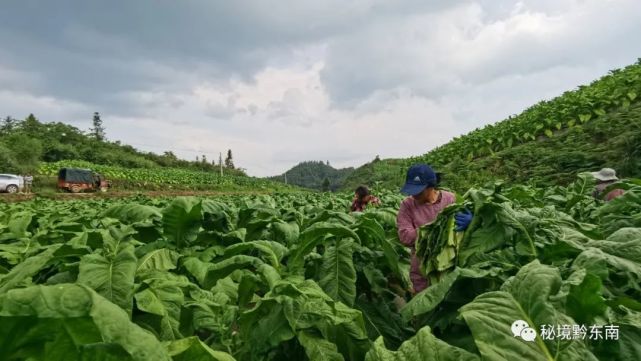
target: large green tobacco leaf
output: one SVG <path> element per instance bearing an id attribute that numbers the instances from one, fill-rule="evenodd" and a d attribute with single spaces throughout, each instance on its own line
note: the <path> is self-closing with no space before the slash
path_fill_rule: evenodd
<path id="1" fill-rule="evenodd" d="M 300 270 L 304 265 L 304 257 L 310 252 L 319 244 L 323 242 L 326 238 L 331 237 L 339 239 L 342 238 L 350 238 L 360 243 L 360 238 L 354 231 L 342 225 L 326 222 L 321 222 L 314 224 L 301 233 L 298 246 L 292 254 L 288 263 L 289 267 L 293 270 Z"/>
<path id="2" fill-rule="evenodd" d="M 173 361 L 236 361 L 232 356 L 225 352 L 213 350 L 210 348 L 196 337 L 190 337 L 184 339 L 163 343 L 167 350 Z"/>
<path id="3" fill-rule="evenodd" d="M 284 341 L 289 340 L 298 335 L 300 331 L 306 330 L 321 335 L 326 340 L 336 345 L 338 352 L 347 360 L 362 360 L 370 345 L 369 341 L 365 332 L 364 323 L 360 312 L 350 308 L 339 302 L 335 302 L 321 290 L 317 284 L 310 280 L 304 281 L 298 278 L 280 280 L 257 304 L 255 308 L 242 314 L 240 320 L 241 329 L 240 334 L 245 337 L 252 354 L 257 356 L 266 352 Z"/>
<path id="4" fill-rule="evenodd" d="M 202 223 L 202 205 L 201 201 L 191 198 L 180 197 L 174 200 L 168 207 L 163 210 L 163 230 L 166 238 L 170 241 L 175 243 L 178 247 L 182 247 L 195 240 Z"/>
<path id="5" fill-rule="evenodd" d="M 352 257 L 353 251 L 353 241 L 349 239 L 338 241 L 336 245 L 328 247 L 323 256 L 323 262 L 320 274 L 320 279 L 319 284 L 327 294 L 335 300 L 342 302 L 349 306 L 353 306 L 356 295 L 356 272 L 354 266 Z"/>
<path id="6" fill-rule="evenodd" d="M 587 249 L 580 254 L 575 260 L 573 264 L 574 268 L 583 268 L 590 269 L 596 265 L 604 263 L 614 270 L 614 272 L 623 275 L 625 279 L 629 280 L 631 284 L 638 284 L 641 280 L 641 228 L 623 228 L 612 234 L 607 240 L 588 242 Z"/>
<path id="7" fill-rule="evenodd" d="M 392 347 L 396 348 L 411 335 L 416 332 L 404 322 L 398 312 L 394 303 L 378 297 L 369 299 L 363 294 L 358 297 L 355 307 L 362 312 L 368 333 L 370 339 L 376 339 L 381 336 L 385 339 L 386 344 Z"/>
<path id="8" fill-rule="evenodd" d="M 16 265 L 20 263 L 34 254 L 43 250 L 41 248 L 34 239 L 30 238 L 23 238 L 17 242 L 7 243 L 0 243 L 0 260 L 6 260 L 6 264 L 11 265 Z"/>
<path id="9" fill-rule="evenodd" d="M 281 260 L 288 252 L 287 247 L 275 241 L 267 241 L 264 240 L 260 241 L 252 241 L 235 244 L 224 249 L 224 256 L 227 257 L 233 256 L 242 253 L 260 252 L 266 261 L 275 268 L 279 269 Z"/>
<path id="10" fill-rule="evenodd" d="M 12 214 L 8 224 L 8 228 L 11 233 L 15 238 L 19 238 L 28 236 L 28 229 L 33 219 L 33 214 L 30 212 L 19 212 Z"/>
<path id="11" fill-rule="evenodd" d="M 274 268 L 267 264 L 263 264 L 256 267 L 256 272 L 264 283 L 268 286 L 269 289 L 272 289 L 281 278 L 279 272 Z"/>
<path id="12" fill-rule="evenodd" d="M 134 249 L 132 245 L 126 245 L 115 255 L 110 255 L 104 256 L 98 253 L 90 254 L 82 257 L 79 267 L 78 283 L 84 284 L 90 287 L 107 299 L 124 309 L 131 314 L 133 292 L 134 288 L 134 278 L 137 266 L 137 260 L 134 254 Z"/>
<path id="13" fill-rule="evenodd" d="M 294 330 L 314 328 L 318 329 L 324 338 L 336 344 L 339 351 L 347 360 L 362 360 L 371 344 L 367 336 L 361 312 L 348 307 L 339 302 L 334 302 L 313 282 L 308 281 L 298 284 L 298 288 L 303 294 L 294 298 L 294 307 L 285 309 L 285 316 Z"/>
<path id="14" fill-rule="evenodd" d="M 473 262 L 468 262 L 473 256 L 485 254 L 505 245 L 508 240 L 513 236 L 513 230 L 495 221 L 486 226 L 477 229 L 469 235 L 469 241 L 466 245 L 466 247 L 460 250 L 459 257 L 459 265 L 468 265 L 473 264 Z"/>
<path id="15" fill-rule="evenodd" d="M 208 262 L 204 262 L 196 257 L 186 257 L 188 258 L 183 258 L 182 265 L 187 271 L 190 275 L 194 277 L 198 283 L 202 286 L 204 282 L 207 272 L 208 268 L 212 264 Z"/>
<path id="16" fill-rule="evenodd" d="M 161 248 L 149 252 L 139 259 L 136 272 L 138 273 L 152 270 L 163 271 L 171 270 L 176 268 L 177 262 L 181 256 L 179 253 L 165 248 Z"/>
<path id="17" fill-rule="evenodd" d="M 181 312 L 181 308 L 185 301 L 185 297 L 181 288 L 191 286 L 185 276 L 178 276 L 164 272 L 155 272 L 147 274 L 140 291 L 135 294 L 136 305 L 139 310 L 159 317 L 148 317 L 140 321 L 153 329 L 160 339 L 165 340 L 173 340 L 182 337 L 179 328 Z"/>
<path id="18" fill-rule="evenodd" d="M 594 344 L 595 352 L 600 360 L 625 361 L 634 361 L 638 360 L 641 353 L 641 312 L 631 310 L 625 307 L 621 306 L 614 312 L 610 312 L 609 323 L 615 325 L 619 325 L 619 337 L 617 341 L 607 340 L 601 340 Z"/>
<path id="19" fill-rule="evenodd" d="M 203 227 L 208 230 L 212 230 L 224 232 L 228 232 L 232 230 L 234 226 L 234 221 L 232 215 L 232 210 L 226 205 L 222 203 L 207 199 L 202 201 L 203 223 Z"/>
<path id="20" fill-rule="evenodd" d="M 294 222 L 285 222 L 279 221 L 271 224 L 274 240 L 275 241 L 288 245 L 292 245 L 298 240 L 300 233 L 299 225 Z"/>
<path id="21" fill-rule="evenodd" d="M 241 315 L 240 319 L 241 335 L 246 341 L 246 347 L 250 349 L 251 354 L 259 355 L 267 352 L 272 348 L 276 347 L 281 343 L 290 340 L 296 336 L 288 320 L 284 315 L 284 306 L 277 301 L 279 300 L 266 299 L 260 301 L 255 308 Z"/>
<path id="22" fill-rule="evenodd" d="M 187 258 L 183 263 L 185 267 L 198 281 L 201 286 L 206 289 L 209 289 L 215 285 L 217 281 L 227 276 L 236 270 L 248 268 L 257 268 L 265 263 L 257 257 L 242 255 L 236 255 L 215 263 L 204 262 L 194 257 Z"/>
<path id="23" fill-rule="evenodd" d="M 133 203 L 129 203 L 127 204 L 118 204 L 111 207 L 104 211 L 101 216 L 104 217 L 108 217 L 117 219 L 126 224 L 145 223 L 160 220 L 162 216 L 161 212 L 156 207 Z"/>
<path id="24" fill-rule="evenodd" d="M 544 341 L 539 333 L 542 325 L 571 325 L 577 323 L 553 306 L 549 298 L 557 293 L 562 285 L 558 269 L 534 261 L 522 268 L 512 280 L 504 285 L 504 290 L 485 293 L 460 309 L 461 314 L 471 330 L 476 344 L 484 360 L 546 360 L 573 361 L 596 360 L 582 340 L 564 340 Z M 528 342 L 512 334 L 511 325 L 518 320 L 524 320 L 537 334 L 535 342 Z"/>
<path id="25" fill-rule="evenodd" d="M 412 318 L 434 310 L 446 297 L 453 285 L 459 280 L 465 278 L 469 278 L 474 279 L 486 277 L 489 273 L 488 271 L 474 270 L 462 268 L 455 268 L 454 270 L 446 274 L 439 282 L 416 295 L 405 305 L 401 311 L 402 316 L 406 321 Z"/>
<path id="26" fill-rule="evenodd" d="M 570 285 L 568 294 L 566 299 L 565 306 L 568 314 L 580 324 L 593 324 L 596 317 L 603 315 L 606 309 L 605 300 L 602 295 L 602 283 L 600 278 L 594 274 L 588 273 L 583 269 L 577 272 L 580 281 Z"/>
<path id="27" fill-rule="evenodd" d="M 312 332 L 304 330 L 299 332 L 297 336 L 299 342 L 305 349 L 305 351 L 310 361 L 344 361 L 343 356 L 339 353 L 335 344 Z"/>
<path id="28" fill-rule="evenodd" d="M 367 212 L 366 216 L 375 218 L 380 224 L 388 228 L 396 226 L 396 213 L 393 209 L 387 208 L 380 208 Z"/>
<path id="29" fill-rule="evenodd" d="M 448 344 L 433 335 L 429 326 L 425 326 L 412 338 L 403 343 L 397 351 L 391 351 L 386 348 L 382 337 L 375 342 L 372 349 L 367 354 L 365 361 L 478 361 L 479 357 L 476 355 L 464 350 Z M 529 360 L 522 357 L 520 360 Z"/>
<path id="30" fill-rule="evenodd" d="M 386 235 L 383 227 L 371 216 L 365 215 L 361 215 L 357 222 L 354 226 L 356 227 L 356 232 L 364 243 L 366 245 L 374 245 L 382 240 L 384 240 Z"/>
<path id="31" fill-rule="evenodd" d="M 145 361 L 152 360 L 172 360 L 158 340 L 130 321 L 127 313 L 86 286 L 70 284 L 50 286 L 35 286 L 23 289 L 12 290 L 0 296 L 0 321 L 3 325 L 0 329 L 0 360 L 24 359 L 48 361 L 89 360 L 97 359 L 106 360 L 134 360 Z"/>
<path id="32" fill-rule="evenodd" d="M 0 294 L 31 280 L 29 279 L 37 273 L 54 258 L 56 251 L 63 245 L 54 245 L 49 247 L 44 251 L 37 255 L 28 258 L 13 268 L 11 270 L 8 274 L 1 276 L 0 281 Z"/>
<path id="33" fill-rule="evenodd" d="M 385 257 L 388 266 L 398 279 L 402 280 L 406 277 L 406 273 L 402 272 L 399 266 L 399 255 L 386 237 L 385 230 L 381 224 L 376 220 L 376 216 L 371 213 L 367 213 L 360 216 L 355 226 L 356 228 L 356 232 L 366 245 L 372 249 L 381 248 Z M 389 214 L 380 210 L 376 210 L 381 214 Z"/>

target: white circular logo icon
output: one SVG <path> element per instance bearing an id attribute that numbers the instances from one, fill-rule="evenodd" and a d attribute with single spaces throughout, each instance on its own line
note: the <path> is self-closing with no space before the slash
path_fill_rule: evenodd
<path id="1" fill-rule="evenodd" d="M 513 332 L 514 337 L 520 337 L 521 331 L 525 328 L 529 328 L 529 324 L 525 321 L 521 320 L 517 320 L 512 323 L 511 328 L 512 334 Z"/>
<path id="2" fill-rule="evenodd" d="M 522 320 L 517 320 L 512 323 L 511 328 L 514 337 L 519 337 L 528 342 L 533 342 L 536 338 L 536 331 L 528 326 L 530 325 L 526 321 Z"/>
<path id="3" fill-rule="evenodd" d="M 523 340 L 526 341 L 530 342 L 535 341 L 536 337 L 536 332 L 534 329 L 527 327 L 522 330 L 520 335 Z"/>

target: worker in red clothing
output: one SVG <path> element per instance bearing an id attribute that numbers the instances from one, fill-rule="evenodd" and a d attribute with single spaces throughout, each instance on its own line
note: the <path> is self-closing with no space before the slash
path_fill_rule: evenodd
<path id="1" fill-rule="evenodd" d="M 607 194 L 603 194 L 604 190 L 614 183 L 619 180 L 614 169 L 608 168 L 604 168 L 597 172 L 591 172 L 592 176 L 597 180 L 597 184 L 595 190 L 593 194 L 595 198 L 605 200 L 606 202 L 611 200 L 625 193 L 626 192 L 622 189 L 617 188 L 610 190 Z"/>
<path id="2" fill-rule="evenodd" d="M 365 186 L 360 186 L 356 188 L 354 198 L 351 207 L 351 212 L 362 212 L 368 204 L 376 205 L 380 205 L 380 200 L 376 197 L 370 194 L 369 189 Z"/>
<path id="3" fill-rule="evenodd" d="M 428 280 L 420 273 L 419 260 L 415 253 L 415 242 L 417 238 L 417 229 L 426 224 L 433 222 L 441 211 L 449 205 L 456 202 L 454 193 L 438 189 L 439 178 L 430 166 L 423 164 L 419 164 L 411 166 L 407 173 L 406 183 L 400 191 L 409 196 L 401 203 L 397 218 L 398 235 L 401 243 L 406 246 L 411 248 L 411 259 L 410 278 L 416 294 L 429 286 Z M 469 225 L 473 216 L 471 212 L 466 211 L 455 214 L 456 231 L 464 231 Z"/>

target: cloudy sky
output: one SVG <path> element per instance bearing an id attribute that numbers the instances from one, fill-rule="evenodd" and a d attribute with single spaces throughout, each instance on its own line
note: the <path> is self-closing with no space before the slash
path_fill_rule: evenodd
<path id="1" fill-rule="evenodd" d="M 328 160 L 336 167 L 357 166 L 379 155 L 383 158 L 419 155 L 455 136 L 519 112 L 542 99 L 547 99 L 604 75 L 608 70 L 634 63 L 641 55 L 641 0 L 544 0 L 522 1 L 486 0 L 368 0 L 339 1 L 263 0 L 100 0 L 5 0 L 0 10 L 0 115 L 21 118 L 32 112 L 43 121 L 63 121 L 88 130 L 94 110 L 101 113 L 109 137 L 155 153 L 170 150 L 189 160 L 205 153 L 210 160 L 231 147 L 237 164 L 257 176 L 279 174 L 302 160 Z"/>

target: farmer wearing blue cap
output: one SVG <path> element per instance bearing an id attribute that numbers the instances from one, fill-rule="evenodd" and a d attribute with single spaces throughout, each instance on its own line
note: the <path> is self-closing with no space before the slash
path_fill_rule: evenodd
<path id="1" fill-rule="evenodd" d="M 446 207 L 456 201 L 453 193 L 438 189 L 440 177 L 428 164 L 415 164 L 408 170 L 405 184 L 400 191 L 409 196 L 401 203 L 397 218 L 398 235 L 402 244 L 411 248 L 411 260 L 410 277 L 416 294 L 429 286 L 428 280 L 420 274 L 419 261 L 415 253 L 415 244 L 418 228 L 434 221 L 439 213 Z M 463 231 L 468 227 L 472 219 L 472 214 L 468 211 L 455 214 L 456 231 Z"/>

